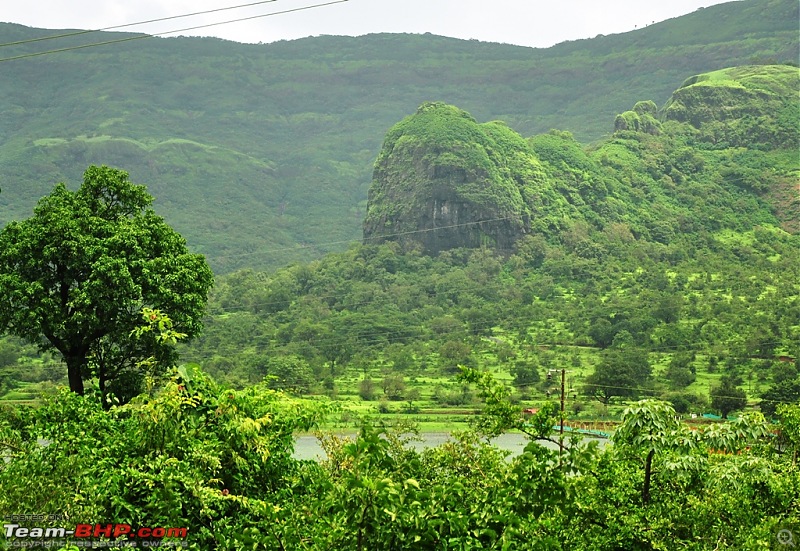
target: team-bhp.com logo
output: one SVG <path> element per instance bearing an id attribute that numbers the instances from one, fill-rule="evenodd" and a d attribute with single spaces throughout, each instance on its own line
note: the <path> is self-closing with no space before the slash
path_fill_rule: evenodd
<path id="1" fill-rule="evenodd" d="M 58 527 L 25 527 L 15 523 L 3 524 L 3 529 L 6 539 L 13 540 L 12 547 L 51 547 L 55 540 L 65 540 L 69 538 L 71 543 L 79 547 L 186 547 L 187 528 L 140 527 L 135 528 L 128 524 L 121 523 L 109 524 L 77 524 L 74 528 Z M 164 537 L 171 540 L 164 542 Z"/>

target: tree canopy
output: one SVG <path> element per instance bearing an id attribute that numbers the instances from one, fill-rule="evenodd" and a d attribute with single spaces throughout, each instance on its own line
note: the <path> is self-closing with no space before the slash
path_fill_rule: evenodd
<path id="1" fill-rule="evenodd" d="M 746 393 L 736 385 L 736 381 L 731 376 L 723 376 L 719 385 L 712 387 L 710 391 L 711 401 L 711 407 L 719 412 L 723 418 L 727 418 L 728 414 L 734 411 L 745 408 L 747 402 Z"/>
<path id="2" fill-rule="evenodd" d="M 135 387 L 137 365 L 151 356 L 162 362 L 168 361 L 174 353 L 172 347 L 150 335 L 133 336 L 132 331 L 141 324 L 142 308 L 156 308 L 170 317 L 176 331 L 191 337 L 199 331 L 208 292 L 213 282 L 212 273 L 203 255 L 189 253 L 185 240 L 149 207 L 153 200 L 144 186 L 130 183 L 126 172 L 105 166 L 90 166 L 85 172 L 82 186 L 76 191 L 71 191 L 62 183 L 41 199 L 30 218 L 9 223 L 0 233 L 0 330 L 22 338 L 39 346 L 41 350 L 58 350 L 67 366 L 70 389 L 83 395 L 85 378 L 97 377 L 104 396 L 124 379 Z"/>

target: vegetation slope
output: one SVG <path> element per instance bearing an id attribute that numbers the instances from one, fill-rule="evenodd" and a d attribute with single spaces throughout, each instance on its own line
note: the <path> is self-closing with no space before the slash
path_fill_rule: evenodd
<path id="1" fill-rule="evenodd" d="M 0 134 L 0 224 L 28 216 L 36 200 L 60 180 L 75 187 L 88 164 L 105 164 L 129 170 L 132 181 L 145 183 L 157 199 L 156 208 L 200 252 L 205 253 L 217 274 L 243 267 L 276 268 L 295 260 L 319 258 L 324 252 L 343 249 L 360 236 L 373 164 L 387 129 L 426 100 L 457 105 L 480 120 L 502 120 L 522 135 L 540 134 L 554 127 L 569 131 L 583 144 L 609 134 L 613 117 L 640 99 L 651 99 L 661 106 L 686 76 L 744 64 L 798 60 L 797 4 L 790 0 L 749 0 L 721 4 L 629 33 L 568 42 L 543 50 L 430 36 L 380 34 L 356 38 L 323 37 L 251 46 L 207 38 L 150 38 L 13 60 L 9 58 L 105 41 L 137 38 L 127 33 L 90 33 L 57 40 L 8 44 L 53 35 L 52 31 L 0 24 L 0 110 L 4 119 Z"/>
<path id="2" fill-rule="evenodd" d="M 747 66 L 694 77 L 695 82 L 715 81 L 737 90 L 750 82 L 761 82 L 759 96 L 718 93 L 686 111 L 737 113 L 726 119 L 691 114 L 684 123 L 674 119 L 674 111 L 693 83 L 682 86 L 659 114 L 652 102 L 641 102 L 618 116 L 615 135 L 584 148 L 568 133 L 556 131 L 530 138 L 525 146 L 542 174 L 542 193 L 556 193 L 565 207 L 545 214 L 559 223 L 517 233 L 512 252 L 487 247 L 446 249 L 434 257 L 424 251 L 430 230 L 401 231 L 394 243 L 354 245 L 348 251 L 267 273 L 243 271 L 219 279 L 212 301 L 207 333 L 187 353 L 204 362 L 215 375 L 243 385 L 270 376 L 275 386 L 317 392 L 344 393 L 355 399 L 407 401 L 407 411 L 421 398 L 426 406 L 471 402 L 452 377 L 459 365 L 482 366 L 515 383 L 522 398 L 546 399 L 554 384 L 543 376 L 549 370 L 570 369 L 574 397 L 603 402 L 655 393 L 674 401 L 680 410 L 709 411 L 709 392 L 715 385 L 746 386 L 751 405 L 785 382 L 782 402 L 800 398 L 797 366 L 799 251 L 794 205 L 775 204 L 773 192 L 797 186 L 798 111 L 766 108 L 798 88 L 798 68 L 785 66 Z M 482 128 L 454 106 L 428 105 L 387 134 L 385 149 L 410 163 L 426 156 L 411 145 L 397 151 L 403 129 L 434 132 L 456 116 L 472 129 Z M 417 204 L 433 192 L 415 180 L 388 193 L 388 208 Z M 748 131 L 750 124 L 776 129 L 770 136 Z M 438 145 L 428 158 L 447 157 L 448 145 Z M 413 227 L 415 211 L 408 208 L 402 228 Z M 775 409 L 772 394 L 760 403 L 765 412 Z M 460 151 L 465 144 L 455 139 L 448 146 Z M 375 174 L 384 175 L 380 157 Z"/>

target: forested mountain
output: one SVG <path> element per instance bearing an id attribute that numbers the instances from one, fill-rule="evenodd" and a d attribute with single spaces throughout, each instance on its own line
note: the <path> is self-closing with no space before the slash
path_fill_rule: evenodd
<path id="1" fill-rule="evenodd" d="M 777 403 L 800 399 L 797 334 L 800 323 L 800 243 L 797 232 L 798 135 L 800 72 L 796 66 L 753 66 L 730 68 L 694 76 L 678 88 L 660 113 L 651 101 L 638 102 L 616 117 L 614 134 L 587 147 L 562 130 L 524 139 L 498 123 L 480 123 L 456 106 L 427 103 L 389 130 L 376 166 L 363 244 L 315 261 L 268 272 L 241 271 L 219 278 L 211 300 L 206 333 L 186 350 L 187 358 L 202 362 L 216 376 L 242 386 L 269 376 L 278 387 L 330 393 L 364 391 L 362 398 L 372 401 L 371 381 L 382 380 L 383 396 L 395 400 L 413 397 L 445 404 L 470 402 L 451 379 L 458 365 L 479 365 L 513 381 L 522 396 L 544 399 L 549 387 L 540 383 L 542 371 L 570 367 L 574 389 L 607 405 L 614 398 L 656 393 L 683 410 L 708 408 L 709 388 L 721 384 L 751 403 L 771 412 Z M 437 228 L 430 207 L 447 195 L 460 227 Z M 503 215 L 517 224 L 492 226 Z M 484 235 L 470 243 L 475 227 Z M 738 388 L 748 380 L 748 395 Z"/>
<path id="2" fill-rule="evenodd" d="M 200 252 L 206 253 L 217 274 L 243 267 L 274 268 L 295 260 L 318 258 L 326 251 L 341 250 L 361 235 L 374 162 L 387 129 L 427 100 L 456 105 L 481 121 L 501 120 L 522 136 L 542 135 L 554 127 L 571 133 L 578 142 L 587 143 L 612 133 L 614 117 L 644 99 L 662 107 L 678 84 L 689 76 L 745 64 L 798 60 L 797 3 L 792 0 L 748 0 L 718 5 L 629 33 L 565 43 L 543 50 L 423 35 L 374 35 L 356 38 L 322 37 L 260 45 L 246 45 L 205 38 L 134 39 L 136 34 L 92 33 L 57 40 L 26 42 L 55 32 L 0 23 L 0 187 L 0 224 L 29 216 L 35 201 L 61 180 L 76 188 L 85 166 L 96 162 L 126 169 L 156 197 L 156 209 Z M 30 57 L 14 57 L 120 39 L 126 42 Z M 608 159 L 614 159 L 619 148 L 605 141 Z M 539 150 L 560 137 L 539 137 Z"/>

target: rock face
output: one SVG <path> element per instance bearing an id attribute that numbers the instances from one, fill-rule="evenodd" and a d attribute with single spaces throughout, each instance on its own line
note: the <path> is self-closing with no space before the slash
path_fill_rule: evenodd
<path id="1" fill-rule="evenodd" d="M 364 241 L 369 244 L 392 240 L 407 244 L 420 244 L 426 252 L 434 254 L 452 248 L 485 246 L 508 251 L 517 239 L 531 231 L 532 223 L 544 214 L 547 200 L 560 200 L 549 188 L 540 163 L 525 140 L 500 122 L 478 124 L 466 111 L 441 103 L 424 103 L 416 112 L 393 127 L 387 135 L 375 165 L 364 225 Z"/>

